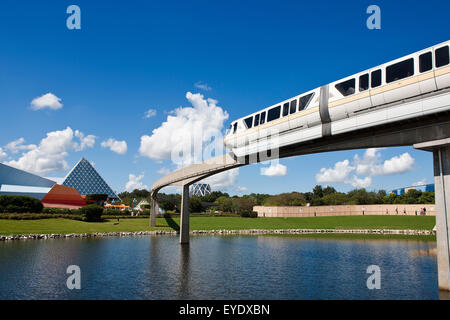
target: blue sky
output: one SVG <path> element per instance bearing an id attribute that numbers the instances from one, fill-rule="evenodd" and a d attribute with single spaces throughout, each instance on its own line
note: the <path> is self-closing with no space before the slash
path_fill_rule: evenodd
<path id="1" fill-rule="evenodd" d="M 270 1 L 67 1 L 4 1 L 0 3 L 0 106 L 1 110 L 0 159 L 6 163 L 29 157 L 19 163 L 30 163 L 34 158 L 26 153 L 32 151 L 49 132 L 63 131 L 70 127 L 74 137 L 50 155 L 44 147 L 38 150 L 37 159 L 59 168 L 64 161 L 70 168 L 83 156 L 92 162 L 115 191 L 123 191 L 131 175 L 144 176 L 136 182 L 149 186 L 161 176 L 157 171 L 163 168 L 175 168 L 169 160 L 156 161 L 139 153 L 142 136 L 151 135 L 167 118 L 171 111 L 179 107 L 193 107 L 186 97 L 188 91 L 214 100 L 229 116 L 224 123 L 226 127 L 233 120 L 297 94 L 449 39 L 450 29 L 448 22 L 449 2 L 435 1 L 379 1 L 375 3 L 363 1 L 330 2 Z M 234 194 L 238 187 L 249 192 L 273 193 L 311 190 L 321 169 L 334 168 L 336 163 L 348 159 L 351 167 L 356 153 L 362 159 L 365 150 L 348 151 L 305 156 L 280 160 L 288 172 L 283 176 L 264 176 L 260 174 L 261 164 L 242 168 L 231 178 L 227 191 Z M 379 169 L 385 161 L 408 153 L 413 160 L 402 173 L 372 176 L 368 189 L 388 189 L 409 185 L 424 179 L 432 183 L 432 155 L 409 147 L 381 149 L 371 163 Z M 66 26 L 66 7 L 76 3 L 81 9 L 81 30 L 69 30 Z M 376 3 L 381 9 L 381 30 L 366 29 L 366 7 Z M 33 110 L 31 101 L 48 93 L 58 97 L 62 107 L 56 110 L 48 108 Z M 127 143 L 126 154 L 118 154 L 100 144 L 110 138 Z M 44 176 L 63 177 L 67 172 L 63 169 L 41 172 Z M 95 144 L 91 145 L 89 139 L 82 145 L 76 130 L 84 134 L 83 139 L 90 135 L 95 136 Z M 328 183 L 343 191 L 353 189 L 351 183 Z M 24 140 L 15 151 L 6 145 L 20 138 Z M 151 109 L 157 111 L 155 116 L 145 119 L 145 112 Z M 209 91 L 196 87 L 196 83 L 207 84 Z"/>

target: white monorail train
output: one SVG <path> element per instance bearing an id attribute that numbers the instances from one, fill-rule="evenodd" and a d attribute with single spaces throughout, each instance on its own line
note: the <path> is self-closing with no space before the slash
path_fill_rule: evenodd
<path id="1" fill-rule="evenodd" d="M 225 145 L 238 157 L 259 152 L 276 147 L 281 147 L 296 143 L 388 123 L 440 112 L 450 110 L 450 97 L 448 93 L 450 86 L 449 41 L 437 45 L 345 78 L 286 100 L 232 122 L 224 140 Z M 278 137 L 268 144 L 268 137 Z"/>

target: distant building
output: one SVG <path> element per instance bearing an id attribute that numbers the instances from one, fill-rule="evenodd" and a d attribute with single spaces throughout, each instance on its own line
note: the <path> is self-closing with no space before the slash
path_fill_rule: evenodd
<path id="1" fill-rule="evenodd" d="M 410 190 L 418 190 L 424 192 L 434 192 L 435 190 L 435 185 L 433 184 L 427 184 L 425 185 L 413 186 L 395 189 L 391 190 L 389 193 L 393 193 L 399 196 L 404 194 L 408 192 Z"/>
<path id="2" fill-rule="evenodd" d="M 57 184 L 53 181 L 28 172 L 11 167 L 0 163 L 0 195 L 17 195 L 34 197 L 42 201 L 44 207 L 64 208 L 75 209 L 86 205 L 85 201 L 81 196 L 76 189 L 63 186 Z"/>
<path id="3" fill-rule="evenodd" d="M 69 173 L 64 180 L 63 184 L 61 185 L 74 188 L 82 195 L 95 194 L 107 194 L 110 200 L 121 200 L 117 195 L 110 187 L 91 164 L 91 163 L 84 158 L 82 158 L 74 167 Z"/>
<path id="4" fill-rule="evenodd" d="M 140 211 L 144 209 L 143 206 L 148 206 L 149 204 L 150 203 L 146 200 L 142 200 L 133 208 Z"/>
<path id="5" fill-rule="evenodd" d="M 0 163 L 0 195 L 15 195 L 30 196 L 38 199 L 42 201 L 44 207 L 65 208 L 78 208 L 86 205 L 85 196 L 91 194 L 107 194 L 108 198 L 112 200 L 121 200 L 88 161 L 82 158 L 68 174 L 61 186 L 49 179 Z"/>
<path id="6" fill-rule="evenodd" d="M 0 163 L 0 195 L 24 195 L 33 197 L 42 200 L 56 183 L 56 182 L 31 173 L 8 166 Z"/>
<path id="7" fill-rule="evenodd" d="M 190 191 L 190 195 L 193 196 L 197 196 L 199 197 L 207 195 L 211 193 L 211 188 L 209 184 L 205 184 L 203 183 L 195 184 L 196 183 L 192 184 Z"/>

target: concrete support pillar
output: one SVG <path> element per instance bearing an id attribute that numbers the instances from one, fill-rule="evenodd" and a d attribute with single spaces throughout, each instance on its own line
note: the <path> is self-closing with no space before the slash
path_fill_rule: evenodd
<path id="1" fill-rule="evenodd" d="M 450 291 L 450 244 L 449 229 L 448 227 L 450 222 L 449 218 L 450 208 L 450 147 L 446 146 L 433 151 L 434 172 L 436 211 L 436 225 L 437 249 L 438 253 L 437 257 L 438 261 L 438 280 L 440 289 Z"/>
<path id="2" fill-rule="evenodd" d="M 180 244 L 189 244 L 189 185 L 187 184 L 182 186 L 182 192 L 181 211 L 180 232 Z"/>
<path id="3" fill-rule="evenodd" d="M 440 290 L 450 291 L 450 241 L 449 226 L 450 222 L 449 218 L 450 212 L 450 138 L 414 145 L 415 148 L 433 152 L 434 177 L 435 189 L 436 217 L 437 256 L 438 268 L 438 282 Z"/>
<path id="4" fill-rule="evenodd" d="M 153 193 L 151 197 L 152 204 L 151 205 L 150 222 L 150 226 L 153 227 L 157 226 L 156 225 L 156 216 L 159 211 L 159 207 L 157 199 L 157 193 Z"/>

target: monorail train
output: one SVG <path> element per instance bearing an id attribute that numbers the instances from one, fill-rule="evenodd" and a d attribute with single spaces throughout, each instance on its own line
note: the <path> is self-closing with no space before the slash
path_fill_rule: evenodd
<path id="1" fill-rule="evenodd" d="M 450 110 L 450 97 L 448 93 L 450 86 L 449 41 L 442 43 L 345 78 L 286 100 L 232 122 L 224 140 L 225 145 L 238 157 L 296 143 L 374 126 L 382 124 Z M 268 144 L 271 136 L 277 139 Z"/>

